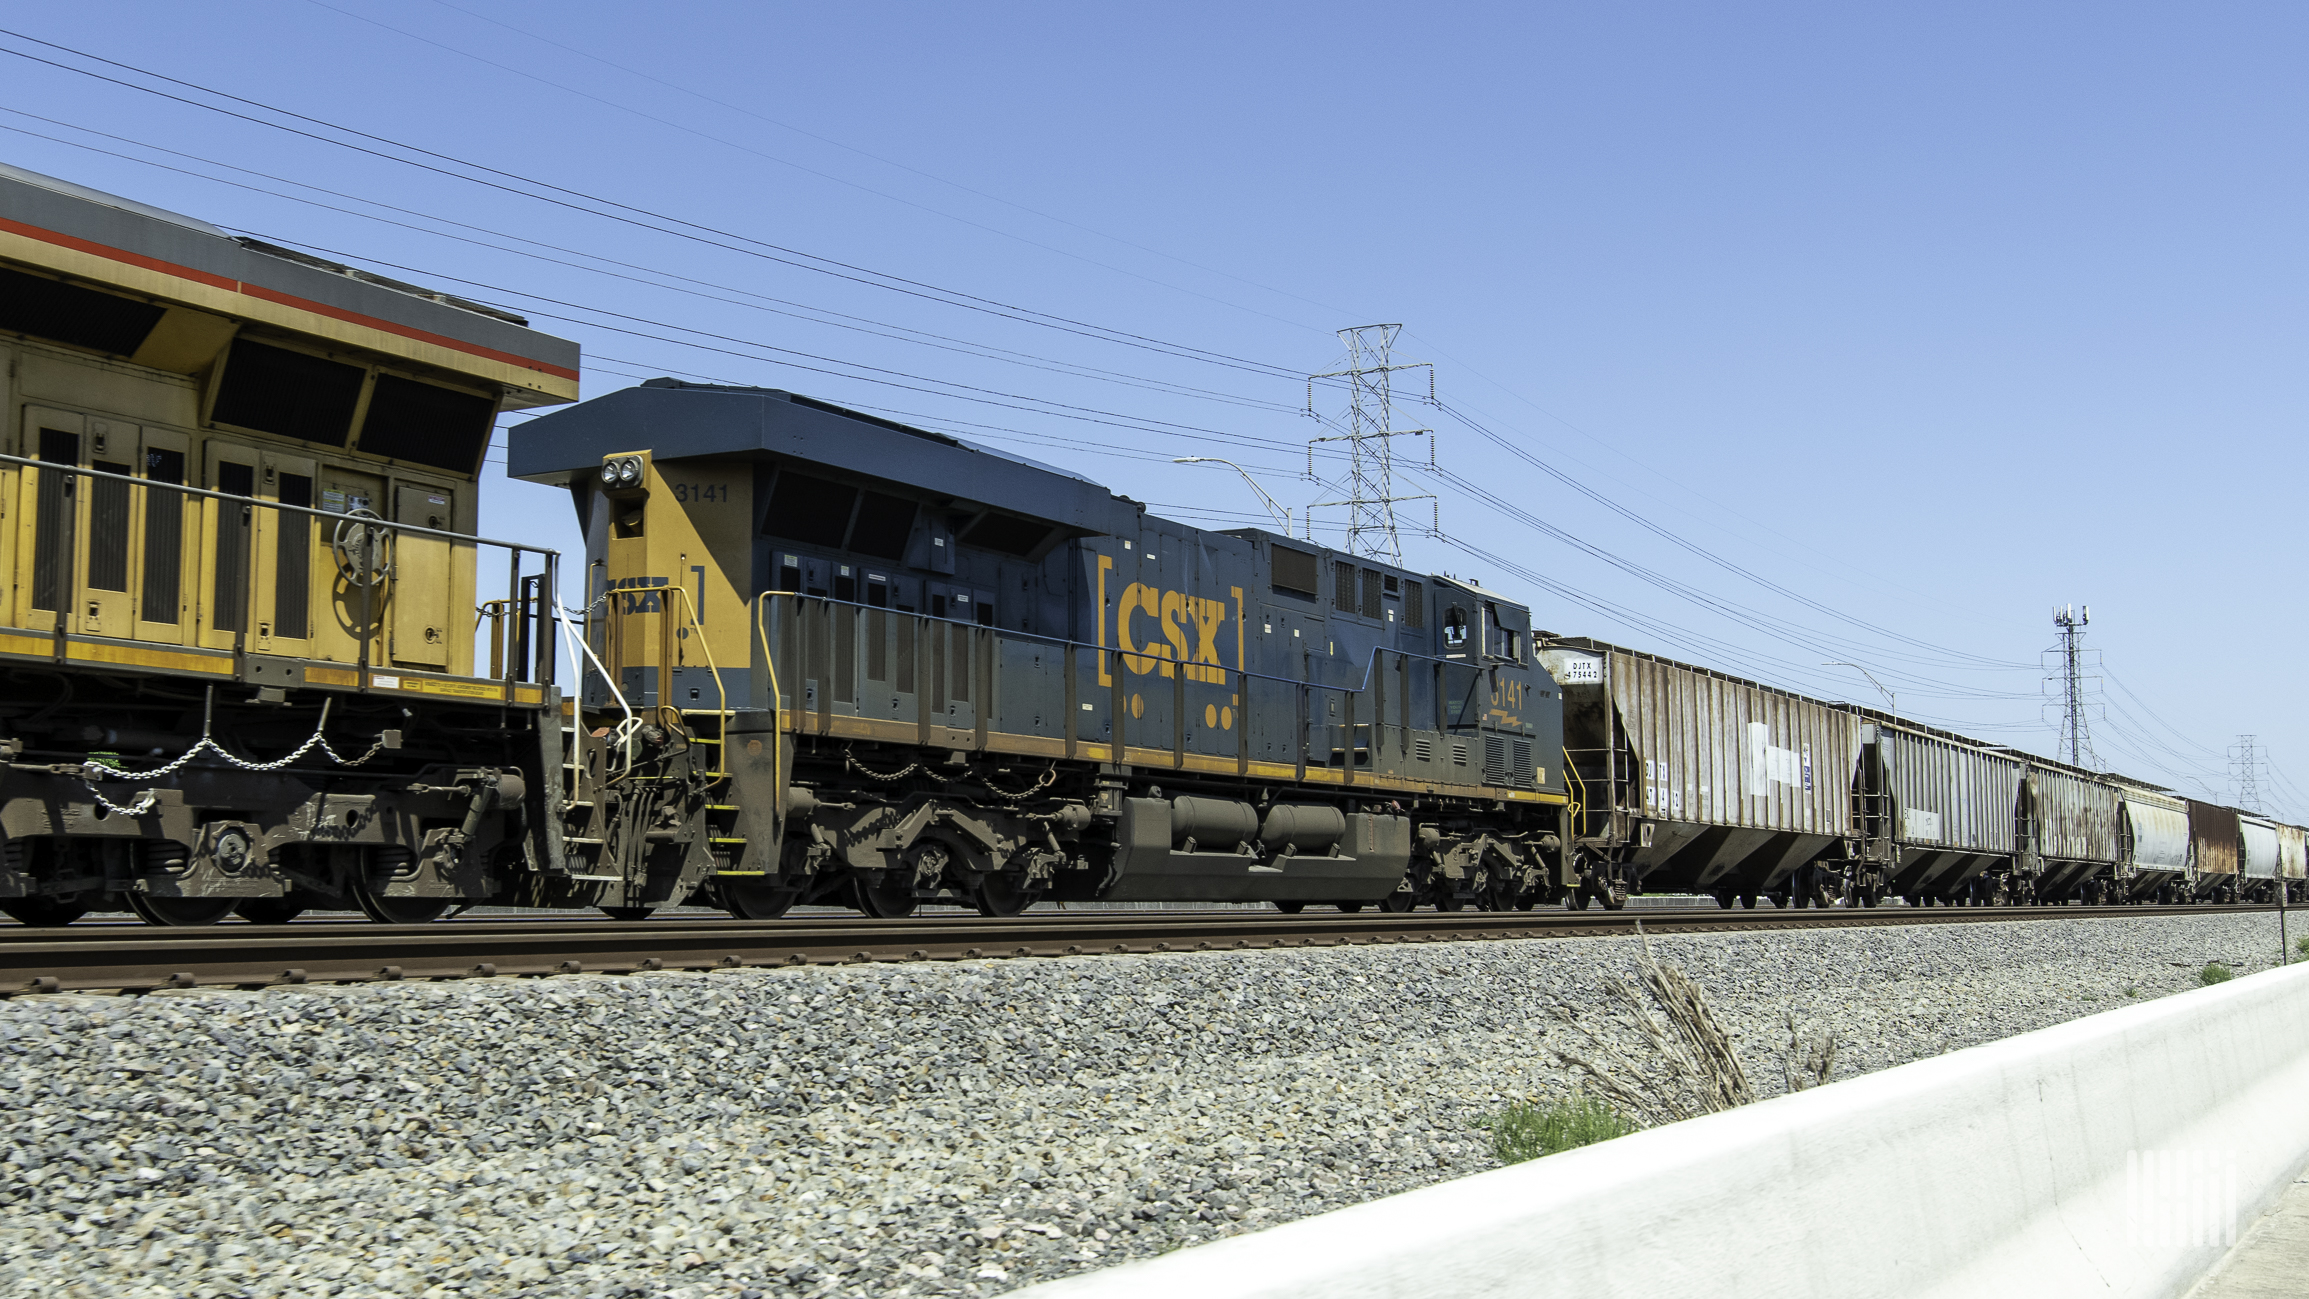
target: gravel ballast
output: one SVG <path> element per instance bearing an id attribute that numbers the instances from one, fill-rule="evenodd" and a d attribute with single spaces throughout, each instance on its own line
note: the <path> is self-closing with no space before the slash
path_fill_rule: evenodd
<path id="1" fill-rule="evenodd" d="M 1549 1048 L 1579 1049 L 1554 1004 L 1612 1032 L 1604 975 L 1633 969 L 1634 939 L 1552 940 L 782 969 L 15 999 L 0 1004 L 0 1293 L 53 1296 L 985 1294 L 1369 1199 L 1494 1166 L 1479 1120 L 1509 1102 L 1571 1090 Z M 1704 986 L 1761 1094 L 1779 1091 L 1788 1015 L 1836 1037 L 1841 1078 L 2197 986 L 2208 960 L 2248 974 L 2276 964 L 2274 916 L 2128 918 L 1660 937 L 1653 949 Z"/>

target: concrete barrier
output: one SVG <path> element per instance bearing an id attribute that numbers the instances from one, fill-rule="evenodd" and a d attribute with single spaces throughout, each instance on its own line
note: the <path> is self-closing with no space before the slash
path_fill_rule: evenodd
<path id="1" fill-rule="evenodd" d="M 2309 1160 L 2309 965 L 2247 977 L 1727 1112 L 1018 1292 L 1034 1299 L 1340 1299 L 1361 1296 L 1949 1296 L 2172 1296 L 2186 1290 Z"/>

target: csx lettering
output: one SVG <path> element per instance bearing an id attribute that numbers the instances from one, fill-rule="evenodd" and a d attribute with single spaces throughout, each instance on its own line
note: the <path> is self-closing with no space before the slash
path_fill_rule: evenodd
<path id="1" fill-rule="evenodd" d="M 646 576 L 616 579 L 607 584 L 606 593 L 625 615 L 663 612 L 662 596 L 658 590 L 649 588 L 664 588 L 670 584 L 667 578 Z"/>
<path id="2" fill-rule="evenodd" d="M 1163 677 L 1175 676 L 1178 665 L 1184 665 L 1186 680 L 1216 683 L 1224 682 L 1225 674 L 1218 647 L 1218 634 L 1227 617 L 1226 602 L 1133 583 L 1124 590 L 1117 605 L 1116 628 L 1124 664 L 1134 674 L 1143 675 L 1159 670 Z M 1140 643 L 1134 621 L 1143 614 L 1159 631 L 1160 639 Z"/>

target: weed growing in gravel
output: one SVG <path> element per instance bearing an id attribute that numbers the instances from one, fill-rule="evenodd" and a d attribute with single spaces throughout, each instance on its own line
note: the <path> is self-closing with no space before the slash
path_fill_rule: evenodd
<path id="1" fill-rule="evenodd" d="M 2201 970 L 2199 976 L 2201 984 L 2208 986 L 2228 981 L 2234 977 L 2234 972 L 2227 966 L 2218 962 L 2210 962 Z"/>
<path id="2" fill-rule="evenodd" d="M 2140 989 L 2138 983 L 2129 985 L 2125 990 L 2124 995 L 2129 999 L 2137 999 L 2140 995 Z"/>
<path id="3" fill-rule="evenodd" d="M 1511 1164 L 1626 1135 L 1637 1130 L 1637 1125 L 1604 1101 L 1576 1094 L 1567 1099 L 1541 1103 L 1520 1103 L 1511 1105 L 1497 1115 L 1477 1121 L 1477 1125 L 1489 1130 L 1494 1155 L 1504 1164 Z"/>
<path id="4" fill-rule="evenodd" d="M 2304 959 L 2309 959 L 2309 936 L 2304 936 L 2295 940 L 2295 950 Z"/>

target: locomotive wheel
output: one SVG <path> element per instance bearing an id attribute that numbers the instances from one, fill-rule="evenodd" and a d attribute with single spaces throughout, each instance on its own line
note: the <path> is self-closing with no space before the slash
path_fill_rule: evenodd
<path id="1" fill-rule="evenodd" d="M 1415 910 L 1419 904 L 1417 895 L 1411 892 L 1398 890 L 1385 896 L 1378 904 L 1381 911 L 1392 913 L 1403 913 Z"/>
<path id="2" fill-rule="evenodd" d="M 912 872 L 905 870 L 883 871 L 879 881 L 870 884 L 862 877 L 853 883 L 855 905 L 867 916 L 883 919 L 896 919 L 912 914 L 916 906 Z"/>
<path id="3" fill-rule="evenodd" d="M 649 906 L 602 906 L 598 908 L 606 915 L 615 920 L 631 923 L 645 921 L 653 915 L 657 908 Z"/>
<path id="4" fill-rule="evenodd" d="M 255 924 L 287 924 L 308 909 L 303 903 L 286 897 L 242 899 L 235 909 L 243 919 Z"/>
<path id="5" fill-rule="evenodd" d="M 988 917 L 1009 917 L 1021 914 L 1038 900 L 1041 891 L 1017 877 L 998 872 L 987 874 L 972 891 L 973 901 L 980 915 Z M 1300 904 L 1277 904 L 1285 911 L 1294 911 Z"/>
<path id="6" fill-rule="evenodd" d="M 69 924 L 86 914 L 90 907 L 76 899 L 69 900 L 44 897 L 23 897 L 0 900 L 0 911 L 27 926 L 49 927 Z"/>
<path id="7" fill-rule="evenodd" d="M 172 927 L 194 927 L 214 924 L 233 913 L 240 900 L 233 898 L 173 898 L 157 897 L 131 892 L 124 895 L 131 909 L 148 924 Z"/>
<path id="8" fill-rule="evenodd" d="M 1352 902 L 1340 902 L 1333 904 L 1341 913 L 1353 913 L 1360 912 L 1365 904 L 1359 901 Z"/>
<path id="9" fill-rule="evenodd" d="M 356 874 L 354 892 L 359 908 L 375 922 L 389 924 L 421 924 L 436 920 L 456 904 L 456 898 L 386 897 L 375 894 L 361 877 Z"/>
<path id="10" fill-rule="evenodd" d="M 1591 897 L 1589 889 L 1583 884 L 1573 888 L 1565 897 L 1566 910 L 1585 911 L 1588 907 Z"/>
<path id="11" fill-rule="evenodd" d="M 724 880 L 720 883 L 722 905 L 734 918 L 750 920 L 773 920 L 783 917 L 796 902 L 798 891 L 760 883 Z"/>

